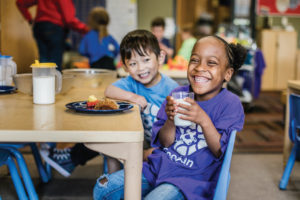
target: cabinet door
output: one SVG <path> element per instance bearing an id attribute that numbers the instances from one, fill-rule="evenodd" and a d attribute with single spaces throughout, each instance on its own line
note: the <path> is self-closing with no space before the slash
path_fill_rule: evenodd
<path id="1" fill-rule="evenodd" d="M 286 89 L 287 87 L 287 82 L 288 80 L 292 80 L 296 78 L 296 65 L 297 43 L 297 33 L 295 32 L 278 32 L 277 38 L 278 44 L 277 49 L 276 66 L 276 70 L 275 83 L 276 89 Z"/>
<path id="2" fill-rule="evenodd" d="M 1 19 L 0 49 L 2 54 L 13 56 L 14 61 L 17 63 L 17 73 L 31 72 L 31 68 L 29 66 L 33 63 L 35 59 L 38 59 L 38 52 L 31 28 L 31 27 L 28 23 L 23 17 L 18 9 L 17 10 L 16 2 L 11 0 L 0 0 L 0 21 Z M 30 10 L 34 17 L 35 7 L 33 7 Z"/>
<path id="3" fill-rule="evenodd" d="M 275 88 L 274 80 L 275 78 L 275 70 L 276 62 L 275 64 L 276 51 L 276 35 L 277 35 L 275 31 L 268 30 L 264 30 L 262 31 L 261 40 L 261 46 L 264 57 L 266 63 L 266 67 L 263 74 L 262 81 L 262 90 L 274 90 Z"/>
<path id="4" fill-rule="evenodd" d="M 296 64 L 296 75 L 295 79 L 298 80 L 300 80 L 300 51 L 298 48 L 297 52 L 296 61 L 297 59 Z"/>

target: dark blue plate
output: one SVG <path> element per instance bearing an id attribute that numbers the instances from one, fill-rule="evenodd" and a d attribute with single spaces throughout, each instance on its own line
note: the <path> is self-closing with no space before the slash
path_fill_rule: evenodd
<path id="1" fill-rule="evenodd" d="M 12 86 L 0 86 L 0 94 L 12 93 L 13 92 L 17 89 L 16 88 Z"/>
<path id="2" fill-rule="evenodd" d="M 79 102 L 74 102 L 66 104 L 66 107 L 69 109 L 74 110 L 78 112 L 93 113 L 103 114 L 114 113 L 122 112 L 128 110 L 132 109 L 133 107 L 133 105 L 129 103 L 125 102 L 117 102 L 118 105 L 119 103 L 119 109 L 113 110 L 98 110 L 87 108 L 86 101 L 77 101 Z"/>

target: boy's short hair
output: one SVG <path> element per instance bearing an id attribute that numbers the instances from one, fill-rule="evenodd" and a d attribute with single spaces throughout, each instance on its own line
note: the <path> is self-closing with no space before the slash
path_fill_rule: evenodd
<path id="1" fill-rule="evenodd" d="M 160 54 L 160 49 L 159 44 L 157 39 L 150 31 L 144 30 L 135 30 L 126 34 L 126 35 L 122 40 L 120 46 L 120 52 L 122 61 L 125 66 L 125 59 L 130 59 L 134 50 L 135 51 L 141 56 L 144 56 L 150 52 L 153 52 L 156 56 L 158 58 Z"/>
<path id="2" fill-rule="evenodd" d="M 151 27 L 155 27 L 160 26 L 164 28 L 165 28 L 165 21 L 162 17 L 158 17 L 154 19 L 153 19 L 151 23 Z"/>

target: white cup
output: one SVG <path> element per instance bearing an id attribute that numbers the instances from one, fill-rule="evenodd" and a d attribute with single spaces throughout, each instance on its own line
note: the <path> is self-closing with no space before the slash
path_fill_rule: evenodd
<path id="1" fill-rule="evenodd" d="M 177 103 L 186 104 L 186 105 L 190 105 L 190 103 L 186 102 L 184 99 L 187 97 L 194 99 L 194 94 L 193 92 L 189 92 L 179 91 L 181 92 L 176 92 L 172 93 L 172 96 Z M 183 127 L 192 125 L 192 122 L 187 120 L 180 119 L 180 116 L 182 116 L 182 114 L 177 113 L 174 118 L 174 122 L 176 126 L 183 126 Z M 180 108 L 178 109 L 182 109 L 184 108 Z"/>

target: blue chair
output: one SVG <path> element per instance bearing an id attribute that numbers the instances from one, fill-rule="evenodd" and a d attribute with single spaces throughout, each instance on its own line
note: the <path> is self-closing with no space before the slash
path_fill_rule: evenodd
<path id="1" fill-rule="evenodd" d="M 232 155 L 234 147 L 235 140 L 236 134 L 236 130 L 235 130 L 231 132 L 231 133 L 229 141 L 225 155 L 222 165 L 217 184 L 213 200 L 226 200 L 228 190 L 230 181 L 230 168 Z"/>
<path id="2" fill-rule="evenodd" d="M 294 144 L 287 163 L 283 174 L 279 184 L 279 188 L 282 190 L 285 190 L 289 180 L 290 175 L 296 159 L 300 157 L 300 96 L 293 94 L 291 94 L 289 98 L 289 137 L 290 139 Z"/>
<path id="3" fill-rule="evenodd" d="M 14 147 L 12 146 L 15 144 L 5 144 L 7 145 L 6 147 L 3 143 L 2 145 L 1 143 L 0 148 L 7 151 L 11 154 L 11 156 L 15 158 L 19 166 L 19 170 L 21 174 L 22 178 L 30 200 L 37 200 L 38 198 L 38 196 L 35 189 L 30 175 L 25 161 L 21 153 Z"/>
<path id="4" fill-rule="evenodd" d="M 0 143 L 0 148 L 4 149 L 10 152 L 10 153 L 16 160 L 19 166 L 19 169 L 28 194 L 28 196 L 30 200 L 34 200 L 38 199 L 38 196 L 35 189 L 31 178 L 24 158 L 21 153 L 18 149 L 29 145 L 31 148 L 40 177 L 42 181 L 42 182 L 47 183 L 51 178 L 51 169 L 50 165 L 46 165 L 46 168 L 43 164 L 40 156 L 39 151 L 36 145 L 36 143 Z"/>
<path id="5" fill-rule="evenodd" d="M 21 153 L 16 149 L 23 148 L 29 145 L 31 148 L 40 177 L 42 181 L 42 182 L 47 183 L 51 178 L 51 167 L 48 165 L 44 166 L 42 162 L 41 155 L 40 157 L 39 151 L 36 145 L 36 143 L 0 143 L 0 147 L 5 148 L 6 148 L 9 150 L 11 150 L 11 152 L 15 157 L 16 158 L 18 163 L 25 163 L 24 159 Z"/>
<path id="6" fill-rule="evenodd" d="M 3 149 L 0 148 L 0 166 L 5 165 L 7 165 L 10 172 L 11 177 L 17 193 L 19 199 L 25 200 L 29 199 L 28 198 L 25 191 L 20 177 L 16 166 L 11 154 L 10 155 L 10 151 Z M 1 196 L 0 198 L 1 200 Z"/>

